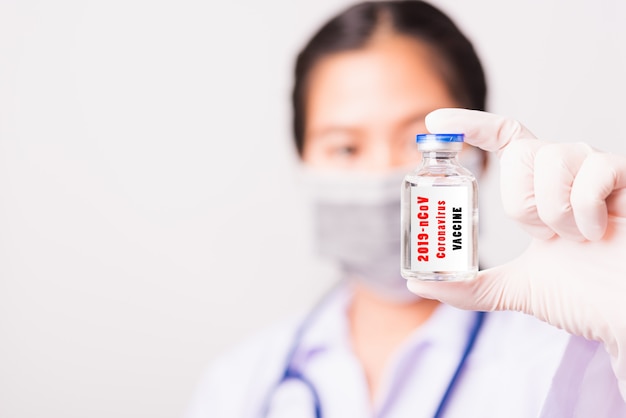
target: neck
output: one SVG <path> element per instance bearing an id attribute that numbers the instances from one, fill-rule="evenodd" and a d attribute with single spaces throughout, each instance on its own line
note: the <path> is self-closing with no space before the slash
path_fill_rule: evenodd
<path id="1" fill-rule="evenodd" d="M 360 362 L 367 378 L 372 401 L 377 391 L 385 368 L 392 355 L 411 333 L 425 322 L 430 316 L 438 305 L 438 301 L 425 299 L 404 303 L 393 302 L 382 298 L 362 285 L 354 283 L 354 296 L 348 311 L 351 342 L 356 355 Z"/>

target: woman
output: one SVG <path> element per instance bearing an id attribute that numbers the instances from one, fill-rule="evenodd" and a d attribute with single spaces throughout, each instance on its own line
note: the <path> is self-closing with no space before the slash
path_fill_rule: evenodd
<path id="1" fill-rule="evenodd" d="M 482 110 L 485 105 L 486 87 L 482 67 L 470 43 L 444 14 L 422 1 L 362 3 L 347 9 L 322 27 L 298 56 L 293 96 L 295 140 L 315 202 L 318 246 L 322 254 L 339 264 L 345 280 L 306 317 L 267 332 L 216 362 L 197 392 L 189 417 L 323 416 L 328 417 L 421 417 L 444 416 L 517 417 L 537 416 L 566 342 L 565 335 L 529 317 L 511 313 L 485 314 L 458 310 L 409 293 L 399 273 L 400 176 L 419 161 L 413 135 L 426 131 L 423 118 L 432 110 L 443 107 L 464 107 Z M 467 148 L 463 157 L 476 171 L 482 168 L 483 156 Z"/>

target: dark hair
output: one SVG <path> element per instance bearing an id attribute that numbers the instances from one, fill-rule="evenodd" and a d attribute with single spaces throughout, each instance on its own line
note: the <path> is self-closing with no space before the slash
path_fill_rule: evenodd
<path id="1" fill-rule="evenodd" d="M 334 53 L 363 48 L 383 22 L 388 24 L 394 33 L 411 37 L 428 45 L 443 63 L 442 74 L 452 94 L 464 107 L 485 111 L 486 91 L 486 83 L 483 68 L 471 43 L 460 31 L 450 18 L 428 3 L 421 1 L 371 1 L 357 4 L 347 9 L 323 25 L 300 52 L 297 58 L 295 70 L 295 81 L 292 95 L 294 136 L 298 153 L 302 154 L 304 143 L 305 117 L 308 77 L 315 64 L 323 58 Z"/>

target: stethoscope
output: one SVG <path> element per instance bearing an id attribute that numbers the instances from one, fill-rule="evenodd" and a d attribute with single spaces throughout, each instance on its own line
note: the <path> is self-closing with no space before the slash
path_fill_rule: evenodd
<path id="1" fill-rule="evenodd" d="M 312 321 L 320 308 L 321 303 L 309 313 L 309 314 L 302 322 L 294 334 L 293 341 L 286 357 L 284 370 L 280 378 L 276 384 L 268 394 L 264 403 L 261 413 L 261 417 L 267 417 L 272 399 L 275 393 L 281 385 L 288 381 L 298 381 L 306 387 L 312 396 L 314 406 L 315 418 L 322 418 L 322 409 L 319 394 L 311 381 L 293 366 L 293 361 L 296 354 L 305 331 Z M 433 416 L 435 418 L 441 418 L 450 399 L 468 358 L 475 344 L 477 338 L 484 322 L 486 312 L 475 312 L 472 325 L 469 332 L 463 352 L 445 391 Z"/>

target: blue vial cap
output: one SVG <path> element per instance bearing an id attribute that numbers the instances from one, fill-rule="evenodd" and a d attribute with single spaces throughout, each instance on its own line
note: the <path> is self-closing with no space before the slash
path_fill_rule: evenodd
<path id="1" fill-rule="evenodd" d="M 437 134 L 420 134 L 416 135 L 416 142 L 419 143 L 434 141 L 440 142 L 455 143 L 460 143 L 464 142 L 464 133 L 449 133 L 443 134 L 439 133 Z"/>

